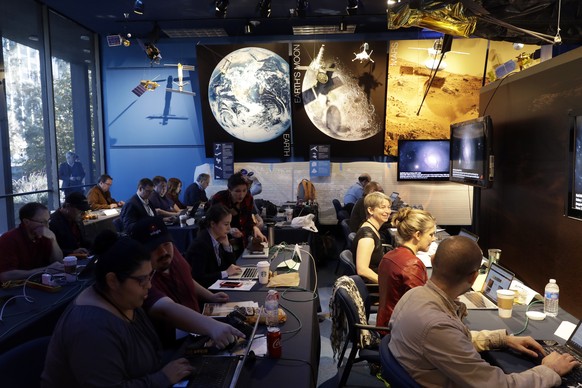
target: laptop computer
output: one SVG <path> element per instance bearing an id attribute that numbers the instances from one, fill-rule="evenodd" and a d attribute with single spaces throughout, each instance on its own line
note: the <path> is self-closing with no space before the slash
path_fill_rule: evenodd
<path id="1" fill-rule="evenodd" d="M 469 238 L 478 243 L 479 237 L 477 234 L 471 232 L 464 228 L 461 228 L 458 234 L 460 236 L 464 236 Z"/>
<path id="2" fill-rule="evenodd" d="M 248 358 L 260 319 L 260 308 L 259 315 L 253 327 L 251 335 L 246 338 L 246 345 L 242 354 L 236 355 L 204 355 L 186 356 L 194 369 L 191 376 L 188 381 L 187 388 L 235 388 L 241 375 L 245 363 Z M 182 353 L 180 357 L 185 356 Z"/>
<path id="3" fill-rule="evenodd" d="M 267 259 L 269 255 L 269 248 L 266 246 L 264 246 L 262 251 L 250 251 L 248 247 L 243 250 L 242 257 L 244 259 Z"/>
<path id="4" fill-rule="evenodd" d="M 228 276 L 228 279 L 258 279 L 258 270 L 256 266 L 248 266 L 244 267 L 241 267 L 242 271 L 240 273 L 231 275 Z"/>
<path id="5" fill-rule="evenodd" d="M 494 351 L 486 352 L 484 358 L 491 364 L 499 367 L 506 373 L 518 373 L 532 368 L 541 363 L 542 357 L 535 359 L 513 351 Z M 582 363 L 582 321 L 580 321 L 565 344 L 560 346 L 555 340 L 537 340 L 548 354 L 556 350 L 559 353 L 569 353 Z M 580 386 L 582 383 L 582 367 L 574 368 L 569 374 L 562 377 L 562 387 Z"/>
<path id="6" fill-rule="evenodd" d="M 493 263 L 490 268 L 480 291 L 469 291 L 459 297 L 459 301 L 464 302 L 468 309 L 497 309 L 497 289 L 509 289 L 514 276 L 512 272 L 502 267 L 495 263 Z"/>

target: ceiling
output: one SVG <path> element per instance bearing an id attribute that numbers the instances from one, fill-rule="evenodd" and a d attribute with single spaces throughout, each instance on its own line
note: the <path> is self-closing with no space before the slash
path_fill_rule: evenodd
<path id="1" fill-rule="evenodd" d="M 271 17 L 262 18 L 256 4 L 261 0 L 230 0 L 225 18 L 215 17 L 215 0 L 142 0 L 145 8 L 143 15 L 133 14 L 134 0 L 107 0 L 91 1 L 69 0 L 39 0 L 45 4 L 89 29 L 100 34 L 132 33 L 136 37 L 155 39 L 174 35 L 179 29 L 222 29 L 230 36 L 245 36 L 245 25 L 252 21 L 253 27 L 252 35 L 275 37 L 293 35 L 292 27 L 302 25 L 319 25 L 338 26 L 342 21 L 347 25 L 355 26 L 355 33 L 385 33 L 387 29 L 386 0 L 309 0 L 304 18 L 292 14 L 302 0 L 271 0 Z M 492 18 L 515 26 L 549 35 L 551 41 L 555 34 L 560 6 L 560 35 L 562 43 L 577 44 L 582 43 L 582 2 L 578 0 L 485 0 L 478 2 L 471 0 L 461 0 L 468 15 L 479 15 L 474 36 L 495 40 L 519 41 L 525 43 L 543 43 L 539 39 L 527 33 L 498 25 L 497 21 L 487 23 L 486 18 Z M 435 9 L 452 1 L 403 1 L 398 6 L 409 4 L 411 9 L 420 10 Z M 346 4 L 358 1 L 357 14 L 347 15 Z M 159 36 L 151 36 L 156 23 L 161 29 Z"/>

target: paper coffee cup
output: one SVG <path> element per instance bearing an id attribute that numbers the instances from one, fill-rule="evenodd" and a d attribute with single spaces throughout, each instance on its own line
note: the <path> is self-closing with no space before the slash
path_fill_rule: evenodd
<path id="1" fill-rule="evenodd" d="M 77 267 L 77 258 L 74 256 L 66 256 L 63 260 L 64 265 L 64 269 L 66 280 L 69 282 L 73 282 L 77 280 L 76 278 L 77 274 L 76 275 Z"/>
<path id="2" fill-rule="evenodd" d="M 515 291 L 511 290 L 497 290 L 497 297 L 498 313 L 501 318 L 511 318 L 512 314 L 512 310 L 515 297 Z"/>
<path id="3" fill-rule="evenodd" d="M 268 261 L 259 261 L 257 264 L 258 275 L 259 283 L 262 284 L 267 284 L 269 280 L 269 273 L 270 265 Z"/>
<path id="4" fill-rule="evenodd" d="M 291 222 L 293 217 L 293 209 L 291 208 L 287 208 L 285 209 L 286 221 Z"/>

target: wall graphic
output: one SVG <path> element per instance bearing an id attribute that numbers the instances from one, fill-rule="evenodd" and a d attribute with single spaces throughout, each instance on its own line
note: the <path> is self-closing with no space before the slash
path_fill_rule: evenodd
<path id="1" fill-rule="evenodd" d="M 384 151 L 384 155 L 397 156 L 398 138 L 415 139 L 448 139 L 450 135 L 450 124 L 478 117 L 478 100 L 484 72 L 487 41 L 482 39 L 453 39 L 451 50 L 439 64 L 440 49 L 438 40 L 420 40 L 390 41 L 389 46 L 388 73 L 388 88 L 386 104 L 386 125 Z M 418 115 L 417 115 L 427 86 L 431 71 L 437 67 L 439 69 Z"/>
<path id="2" fill-rule="evenodd" d="M 382 154 L 383 121 L 384 115 L 386 83 L 386 42 L 315 42 L 291 43 L 292 65 L 293 125 L 294 155 L 308 159 L 310 144 L 330 144 L 333 151 L 332 157 L 367 157 Z"/>
<path id="3" fill-rule="evenodd" d="M 263 44 L 250 47 L 235 45 L 198 45 L 197 52 L 206 154 L 210 158 L 213 154 L 212 143 L 234 142 L 235 159 L 263 157 L 290 157 L 291 95 L 289 77 L 288 44 Z"/>

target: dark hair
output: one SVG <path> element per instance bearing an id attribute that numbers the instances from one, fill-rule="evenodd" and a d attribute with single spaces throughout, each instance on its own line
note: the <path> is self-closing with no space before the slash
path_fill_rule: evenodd
<path id="1" fill-rule="evenodd" d="M 114 231 L 110 229 L 105 229 L 98 234 L 95 238 L 92 249 L 93 254 L 98 255 L 96 256 L 101 256 L 111 248 L 115 242 L 119 239 L 119 235 Z"/>
<path id="2" fill-rule="evenodd" d="M 221 204 L 214 204 L 206 211 L 204 220 L 200 226 L 207 228 L 211 226 L 211 222 L 217 223 L 221 221 L 225 217 L 231 213 L 229 209 L 225 206 Z"/>
<path id="3" fill-rule="evenodd" d="M 96 284 L 101 290 L 106 291 L 107 286 L 106 281 L 106 275 L 109 273 L 114 273 L 120 282 L 124 281 L 145 262 L 150 261 L 150 254 L 140 243 L 128 237 L 123 237 L 118 239 L 115 243 L 100 256 L 95 265 L 95 280 Z"/>
<path id="4" fill-rule="evenodd" d="M 200 183 L 200 182 L 205 181 L 210 179 L 210 175 L 205 173 L 200 173 L 196 179 L 196 181 Z"/>
<path id="5" fill-rule="evenodd" d="M 138 183 L 137 189 L 148 187 L 153 187 L 154 185 L 154 184 L 151 179 L 147 178 L 142 178 Z"/>
<path id="6" fill-rule="evenodd" d="M 161 183 L 167 183 L 167 181 L 165 177 L 161 176 L 154 176 L 152 180 L 154 186 L 156 186 Z"/>
<path id="7" fill-rule="evenodd" d="M 460 284 L 472 273 L 478 270 L 480 266 L 482 258 L 482 252 L 478 245 L 472 240 L 464 236 L 451 236 L 440 243 L 437 249 L 432 263 L 433 267 L 432 277 L 446 283 L 447 285 L 456 286 Z"/>
<path id="8" fill-rule="evenodd" d="M 176 189 L 177 191 L 178 186 L 182 185 L 182 181 L 180 179 L 172 177 L 173 178 L 169 178 L 168 181 L 167 192 L 171 194 L 177 194 Z"/>
<path id="9" fill-rule="evenodd" d="M 19 211 L 19 218 L 21 222 L 25 219 L 30 219 L 34 217 L 39 210 L 47 210 L 48 212 L 48 208 L 44 205 L 40 203 L 36 202 L 30 202 L 21 207 Z"/>
<path id="10" fill-rule="evenodd" d="M 111 176 L 107 174 L 102 174 L 98 179 L 98 183 L 106 183 L 107 180 L 113 180 Z"/>
<path id="11" fill-rule="evenodd" d="M 381 186 L 378 182 L 374 181 L 369 181 L 364 187 L 363 196 L 365 196 L 373 192 L 379 192 L 377 191 L 383 192 L 383 190 Z"/>
<path id="12" fill-rule="evenodd" d="M 244 185 L 248 187 L 248 182 L 243 176 L 240 172 L 232 175 L 228 178 L 227 186 L 229 190 L 233 190 L 236 186 Z"/>

